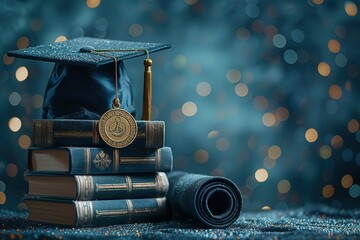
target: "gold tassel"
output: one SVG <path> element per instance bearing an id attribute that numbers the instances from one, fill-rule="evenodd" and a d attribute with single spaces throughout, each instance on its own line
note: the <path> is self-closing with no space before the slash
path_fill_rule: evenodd
<path id="1" fill-rule="evenodd" d="M 152 75 L 151 70 L 152 60 L 148 58 L 147 57 L 144 61 L 144 67 L 145 65 L 144 74 L 144 84 L 143 101 L 143 105 L 142 120 L 151 120 L 151 115 L 152 95 Z"/>

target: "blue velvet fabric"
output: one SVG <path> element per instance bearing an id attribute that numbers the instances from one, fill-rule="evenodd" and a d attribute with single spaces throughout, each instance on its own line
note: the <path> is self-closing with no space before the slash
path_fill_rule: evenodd
<path id="1" fill-rule="evenodd" d="M 183 219 L 189 218 L 201 226 L 211 228 L 225 228 L 231 226 L 239 216 L 242 208 L 242 197 L 239 189 L 233 182 L 226 178 L 220 177 L 195 174 L 179 171 L 175 171 L 167 174 L 169 182 L 169 190 L 167 196 L 169 207 L 173 216 Z"/>
<path id="2" fill-rule="evenodd" d="M 112 102 L 116 95 L 115 90 L 114 62 L 97 67 L 79 66 L 66 64 L 56 63 L 48 83 L 45 93 L 43 105 L 43 119 L 55 119 L 59 118 L 70 119 L 99 119 L 103 113 L 112 108 Z M 135 117 L 136 111 L 133 105 L 133 95 L 130 81 L 126 72 L 123 61 L 118 62 L 119 96 L 121 107 L 129 112 Z"/>

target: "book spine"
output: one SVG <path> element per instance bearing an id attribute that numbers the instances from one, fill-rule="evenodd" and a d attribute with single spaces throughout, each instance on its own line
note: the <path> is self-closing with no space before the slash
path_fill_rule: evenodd
<path id="1" fill-rule="evenodd" d="M 110 199 L 119 199 L 142 198 L 148 198 L 163 197 L 166 195 L 169 185 L 167 178 L 165 173 L 160 172 L 154 174 L 132 175 L 93 176 L 85 175 L 77 175 L 75 178 L 77 185 L 77 200 Z"/>
<path id="2" fill-rule="evenodd" d="M 168 172 L 172 170 L 173 160 L 172 152 L 170 147 L 163 147 L 158 149 L 133 149 L 95 148 L 69 148 L 70 154 L 70 169 L 69 173 L 74 175 L 79 174 L 103 174 L 126 173 L 133 173 Z"/>
<path id="3" fill-rule="evenodd" d="M 166 206 L 166 198 L 149 198 L 147 199 L 106 200 L 96 201 L 74 201 L 75 204 L 77 215 L 76 227 L 103 226 L 117 224 L 122 224 L 138 222 L 159 220 L 165 216 Z"/>
<path id="4" fill-rule="evenodd" d="M 71 146 L 75 146 L 82 147 L 80 146 L 95 147 L 107 147 L 107 145 L 100 137 L 98 129 L 98 121 L 90 120 L 73 120 L 67 119 L 65 120 L 33 120 L 32 125 L 33 126 L 32 133 L 32 145 L 35 147 Z M 163 121 L 137 121 L 138 131 L 136 138 L 128 147 L 155 148 L 160 148 L 164 146 L 164 141 L 165 125 Z"/>

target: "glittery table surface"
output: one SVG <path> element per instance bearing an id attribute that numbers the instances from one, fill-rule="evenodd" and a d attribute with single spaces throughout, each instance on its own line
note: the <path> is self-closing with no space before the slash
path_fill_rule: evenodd
<path id="1" fill-rule="evenodd" d="M 167 221 L 155 223 L 128 224 L 94 228 L 79 228 L 81 229 L 57 227 L 30 222 L 26 220 L 27 213 L 22 213 L 6 210 L 0 210 L 0 219 L 1 225 L 0 239 L 115 239 L 119 238 L 124 239 L 233 239 L 317 239 L 360 239 L 360 209 L 346 210 L 339 210 L 322 205 L 308 205 L 304 207 L 282 211 L 276 210 L 258 212 L 243 212 L 240 217 L 233 226 L 225 229 L 201 229 L 190 223 L 179 221 Z"/>

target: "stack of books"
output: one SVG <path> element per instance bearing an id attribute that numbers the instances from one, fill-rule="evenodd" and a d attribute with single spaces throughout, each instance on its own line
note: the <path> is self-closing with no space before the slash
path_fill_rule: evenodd
<path id="1" fill-rule="evenodd" d="M 29 219 L 36 221 L 47 223 L 80 227 L 105 225 L 156 220 L 163 218 L 166 210 L 166 195 L 169 185 L 165 172 L 172 171 L 173 159 L 171 148 L 164 146 L 165 123 L 161 121 L 137 121 L 138 131 L 136 138 L 128 147 L 119 149 L 111 148 L 102 141 L 98 131 L 98 121 L 93 120 L 53 119 L 51 120 L 33 120 L 32 145 L 28 152 L 29 175 L 27 177 L 29 185 L 29 193 L 24 197 L 29 210 Z"/>

